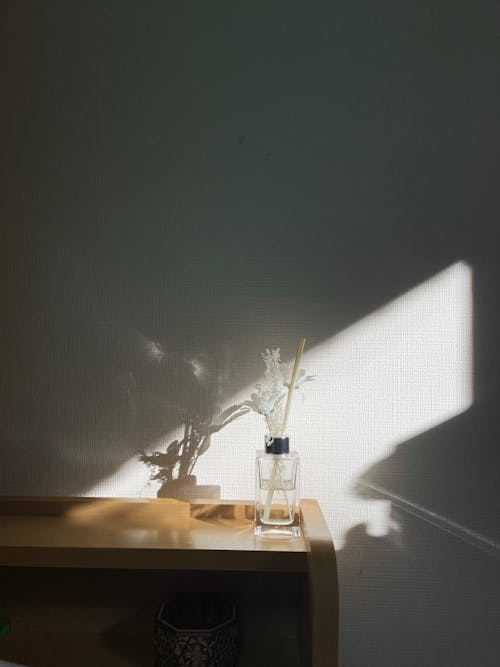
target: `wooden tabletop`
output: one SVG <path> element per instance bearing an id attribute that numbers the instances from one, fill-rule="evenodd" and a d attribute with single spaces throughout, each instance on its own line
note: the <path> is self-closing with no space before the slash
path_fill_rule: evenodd
<path id="1" fill-rule="evenodd" d="M 283 539 L 255 537 L 253 530 L 253 506 L 247 502 L 193 502 L 171 499 L 55 498 L 34 498 L 15 497 L 0 499 L 0 566 L 166 569 L 291 571 L 307 571 L 308 539 L 304 537 Z M 302 505 L 311 515 L 322 514 L 315 500 L 303 500 Z"/>
<path id="2" fill-rule="evenodd" d="M 302 537 L 281 539 L 256 537 L 253 530 L 253 505 L 246 502 L 197 502 L 167 499 L 46 498 L 0 498 L 0 567 L 11 568 L 10 575 L 19 575 L 20 568 L 64 568 L 64 574 L 80 576 L 94 574 L 109 578 L 107 570 L 135 569 L 134 576 L 162 576 L 161 570 L 199 570 L 198 575 L 204 577 L 204 571 L 212 571 L 212 579 L 226 576 L 223 571 L 266 573 L 291 573 L 296 573 L 301 583 L 302 595 L 299 608 L 301 615 L 299 646 L 303 664 L 315 667 L 336 667 L 338 652 L 338 588 L 335 551 L 329 531 L 316 500 L 302 500 L 301 505 Z M 3 642 L 4 658 L 24 656 L 26 648 L 32 646 L 36 660 L 33 665 L 68 664 L 65 651 L 72 654 L 71 664 L 104 664 L 122 667 L 133 663 L 124 662 L 103 646 L 79 635 L 75 637 L 59 632 L 48 638 L 43 632 L 37 641 L 28 622 L 28 633 L 22 633 L 23 613 L 13 599 L 17 631 Z M 74 661 L 73 646 L 89 647 L 90 654 L 82 662 Z M 53 660 L 56 654 L 61 655 L 62 663 Z M 66 642 L 66 649 L 61 644 L 61 636 Z M 256 664 L 254 659 L 241 664 Z M 280 644 L 279 656 L 284 655 Z M 11 643 L 12 653 L 6 650 Z M 74 610 L 68 609 L 70 618 Z M 44 663 L 43 655 L 49 655 Z"/>

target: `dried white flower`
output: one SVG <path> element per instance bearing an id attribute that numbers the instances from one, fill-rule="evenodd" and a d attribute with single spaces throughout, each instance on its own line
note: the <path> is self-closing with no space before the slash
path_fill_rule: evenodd
<path id="1" fill-rule="evenodd" d="M 311 375 L 306 375 L 305 369 L 300 369 L 297 374 L 295 381 L 294 389 L 299 389 L 302 385 L 315 379 L 315 376 Z M 283 376 L 283 382 L 287 389 L 290 385 L 292 370 L 289 366 L 288 370 L 285 369 L 285 372 Z"/>
<path id="2" fill-rule="evenodd" d="M 257 391 L 251 394 L 250 400 L 245 401 L 244 405 L 253 411 L 261 414 L 265 417 L 270 436 L 279 437 L 283 435 L 284 401 L 289 389 L 292 372 L 292 367 L 288 364 L 281 363 L 280 356 L 280 348 L 276 349 L 266 349 L 262 356 L 265 366 L 265 385 L 260 384 L 256 386 Z M 307 376 L 302 368 L 297 375 L 294 389 L 298 389 L 304 383 L 313 380 L 315 376 Z"/>

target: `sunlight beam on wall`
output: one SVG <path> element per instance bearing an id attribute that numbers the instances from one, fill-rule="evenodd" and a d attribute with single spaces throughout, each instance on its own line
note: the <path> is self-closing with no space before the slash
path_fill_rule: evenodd
<path id="1" fill-rule="evenodd" d="M 359 498 L 354 492 L 356 481 L 370 466 L 389 456 L 397 445 L 467 410 L 473 403 L 472 298 L 472 270 L 465 262 L 457 262 L 348 328 L 306 352 L 302 365 L 318 379 L 305 387 L 302 395 L 295 403 L 288 430 L 302 460 L 302 496 L 318 498 L 329 523 L 336 545 L 340 548 L 348 529 L 364 522 L 370 535 L 385 535 L 392 527 L 389 500 Z M 253 462 L 255 450 L 263 446 L 264 422 L 258 415 L 249 413 L 213 436 L 212 447 L 200 459 L 195 470 L 200 484 L 221 487 L 221 498 L 253 498 Z M 132 458 L 113 475 L 88 491 L 86 495 L 156 495 L 156 488 L 148 482 L 148 472 L 144 465 Z M 253 387 L 247 387 L 231 398 L 227 405 L 247 399 Z M 178 436 L 174 431 L 162 440 L 167 444 Z"/>

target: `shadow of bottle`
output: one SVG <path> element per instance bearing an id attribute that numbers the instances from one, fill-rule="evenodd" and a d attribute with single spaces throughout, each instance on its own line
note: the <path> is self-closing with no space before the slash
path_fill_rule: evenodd
<path id="1" fill-rule="evenodd" d="M 368 525 L 358 524 L 347 533 L 345 545 L 337 552 L 341 602 L 341 662 L 349 665 L 368 664 L 400 665 L 404 654 L 406 667 L 453 665 L 457 667 L 495 667 L 498 663 L 498 621 L 500 592 L 498 515 L 492 491 L 496 484 L 497 436 L 484 426 L 492 421 L 488 406 L 474 406 L 471 410 L 396 447 L 390 456 L 370 467 L 359 479 L 354 492 L 359 497 L 390 502 L 393 528 L 385 534 L 371 534 Z"/>

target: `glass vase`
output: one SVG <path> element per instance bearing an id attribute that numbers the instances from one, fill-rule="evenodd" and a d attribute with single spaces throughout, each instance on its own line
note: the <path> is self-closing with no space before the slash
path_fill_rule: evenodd
<path id="1" fill-rule="evenodd" d="M 296 537 L 300 535 L 299 507 L 299 470 L 300 462 L 298 454 L 294 451 L 289 452 L 289 439 L 266 436 L 266 450 L 257 451 L 256 460 L 256 491 L 255 514 L 255 534 L 259 536 Z"/>

